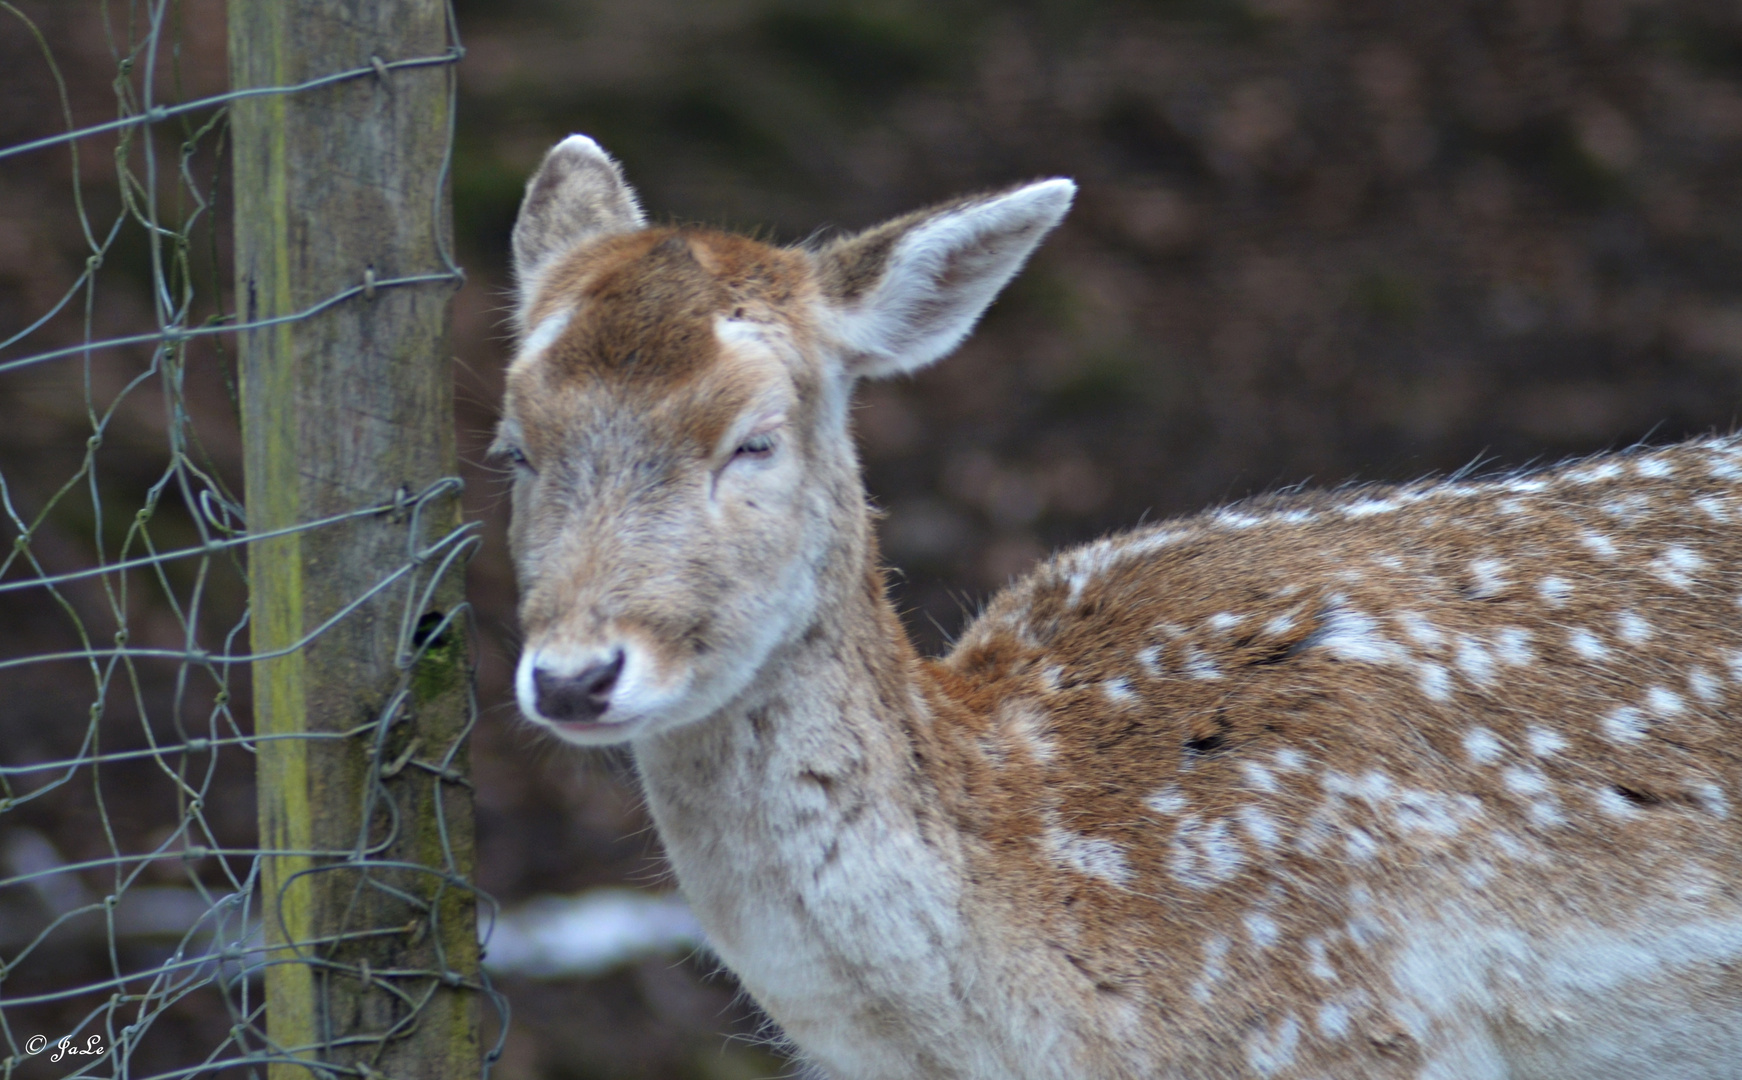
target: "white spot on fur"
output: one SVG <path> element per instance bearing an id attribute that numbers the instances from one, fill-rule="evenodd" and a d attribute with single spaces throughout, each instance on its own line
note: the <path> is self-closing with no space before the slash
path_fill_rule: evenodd
<path id="1" fill-rule="evenodd" d="M 1342 1039 L 1349 1034 L 1351 1027 L 1351 1011 L 1345 1004 L 1331 1002 L 1321 1006 L 1317 1015 L 1317 1025 L 1321 1033 L 1330 1039 Z"/>
<path id="2" fill-rule="evenodd" d="M 1623 744 L 1635 743 L 1643 739 L 1648 729 L 1648 724 L 1638 709 L 1622 706 L 1613 710 L 1603 718 L 1601 724 L 1604 735 L 1612 742 Z"/>
<path id="3" fill-rule="evenodd" d="M 1671 475 L 1675 472 L 1673 463 L 1662 457 L 1646 457 L 1638 460 L 1634 467 L 1635 471 L 1639 476 L 1647 478 L 1663 478 Z"/>
<path id="4" fill-rule="evenodd" d="M 1401 508 L 1402 504 L 1393 500 L 1365 499 L 1342 507 L 1343 514 L 1348 517 L 1357 519 L 1394 512 Z"/>
<path id="5" fill-rule="evenodd" d="M 1217 680 L 1222 678 L 1223 674 L 1213 659 L 1196 646 L 1186 645 L 1181 648 L 1182 670 L 1189 677 L 1201 680 Z"/>
<path id="6" fill-rule="evenodd" d="M 1650 508 L 1650 500 L 1645 494 L 1633 493 L 1605 501 L 1598 508 L 1624 522 L 1632 523 L 1645 516 Z"/>
<path id="7" fill-rule="evenodd" d="M 1732 520 L 1730 513 L 1722 500 L 1715 497 L 1702 497 L 1693 500 L 1696 506 L 1714 520 L 1723 523 L 1728 523 Z"/>
<path id="8" fill-rule="evenodd" d="M 1608 536 L 1587 530 L 1583 530 L 1578 538 L 1580 542 L 1600 558 L 1607 560 L 1612 560 L 1617 556 L 1618 550 L 1615 544 Z"/>
<path id="9" fill-rule="evenodd" d="M 1213 631 L 1224 632 L 1232 629 L 1245 620 L 1247 616 L 1226 612 L 1222 612 L 1212 616 L 1207 620 L 1209 626 Z"/>
<path id="10" fill-rule="evenodd" d="M 1238 816 L 1243 826 L 1256 843 L 1268 850 L 1275 850 L 1281 845 L 1281 833 L 1273 819 L 1256 806 L 1247 805 L 1239 809 Z"/>
<path id="11" fill-rule="evenodd" d="M 1692 786 L 1691 792 L 1702 809 L 1716 817 L 1723 818 L 1728 817 L 1728 802 L 1721 788 L 1711 783 L 1703 783 Z"/>
<path id="12" fill-rule="evenodd" d="M 1515 627 L 1508 627 L 1500 630 L 1496 636 L 1493 645 L 1495 653 L 1500 662 L 1509 666 L 1528 666 L 1534 662 L 1535 657 L 1530 645 L 1532 634 L 1527 630 Z"/>
<path id="13" fill-rule="evenodd" d="M 1291 1015 L 1283 1019 L 1274 1030 L 1256 1034 L 1248 1040 L 1246 1051 L 1247 1063 L 1262 1076 L 1271 1077 L 1288 1068 L 1294 1063 L 1300 1038 L 1300 1024 L 1297 1018 Z"/>
<path id="14" fill-rule="evenodd" d="M 1505 565 L 1502 561 L 1492 558 L 1475 559 L 1468 565 L 1474 581 L 1472 595 L 1478 598 L 1489 598 L 1499 595 L 1508 584 L 1504 577 Z"/>
<path id="15" fill-rule="evenodd" d="M 1494 670 L 1494 660 L 1486 648 L 1474 639 L 1460 635 L 1456 653 L 1456 664 L 1469 678 L 1480 684 L 1486 684 L 1492 681 Z"/>
<path id="16" fill-rule="evenodd" d="M 1551 575 L 1542 579 L 1538 584 L 1538 593 L 1549 606 L 1558 608 L 1564 605 L 1572 590 L 1570 583 L 1560 577 Z"/>
<path id="17" fill-rule="evenodd" d="M 1118 887 L 1124 887 L 1131 878 L 1131 870 L 1123 854 L 1117 845 L 1107 839 L 1086 837 L 1072 832 L 1057 824 L 1051 824 L 1044 830 L 1045 843 L 1056 860 L 1084 875 L 1096 878 Z"/>
<path id="18" fill-rule="evenodd" d="M 1635 645 L 1643 644 L 1654 636 L 1655 631 L 1651 624 L 1636 613 L 1629 611 L 1618 614 L 1616 618 L 1618 635 L 1622 640 Z"/>
<path id="19" fill-rule="evenodd" d="M 1705 559 L 1691 549 L 1681 545 L 1670 545 L 1650 564 L 1652 572 L 1671 585 L 1686 590 L 1694 584 L 1692 574 L 1707 565 Z"/>
<path id="20" fill-rule="evenodd" d="M 1501 771 L 1503 785 L 1512 793 L 1524 796 L 1538 795 L 1547 791 L 1549 786 L 1547 777 L 1538 770 L 1512 766 Z"/>
<path id="21" fill-rule="evenodd" d="M 1633 803 L 1610 786 L 1602 786 L 1593 791 L 1593 800 L 1601 812 L 1618 819 L 1628 819 L 1638 817 L 1641 812 Z"/>
<path id="22" fill-rule="evenodd" d="M 1345 837 L 1344 847 L 1347 857 L 1358 862 L 1370 862 L 1378 855 L 1379 846 L 1371 835 L 1359 828 L 1350 828 Z"/>
<path id="23" fill-rule="evenodd" d="M 1582 658 L 1595 661 L 1604 659 L 1608 654 L 1609 650 L 1593 632 L 1580 627 L 1569 632 L 1568 639 L 1569 646 Z"/>
<path id="24" fill-rule="evenodd" d="M 1224 961 L 1230 947 L 1230 941 L 1223 935 L 1214 935 L 1205 942 L 1205 962 L 1199 978 L 1194 984 L 1191 992 L 1194 998 L 1206 1005 L 1212 998 L 1212 987 L 1224 977 L 1225 973 Z"/>
<path id="25" fill-rule="evenodd" d="M 1694 696 L 1707 703 L 1717 702 L 1722 696 L 1721 682 L 1706 667 L 1696 666 L 1690 672 L 1688 677 L 1689 687 Z"/>
<path id="26" fill-rule="evenodd" d="M 1438 647 L 1444 643 L 1446 637 L 1437 627 L 1421 614 L 1413 611 L 1398 612 L 1395 618 L 1408 638 L 1419 645 L 1430 648 Z"/>
<path id="27" fill-rule="evenodd" d="M 1322 618 L 1321 624 L 1309 641 L 1340 659 L 1373 663 L 1395 663 L 1404 659 L 1404 655 L 1397 645 L 1380 634 L 1375 620 L 1363 613 L 1340 607 L 1332 607 Z"/>
<path id="28" fill-rule="evenodd" d="M 1176 815 L 1185 810 L 1188 804 L 1186 798 L 1177 784 L 1170 784 L 1151 795 L 1145 801 L 1145 805 L 1156 813 L 1171 816 Z"/>
<path id="29" fill-rule="evenodd" d="M 1663 686 L 1654 686 L 1646 691 L 1646 704 L 1651 711 L 1666 718 L 1678 715 L 1685 709 L 1685 698 L 1673 691 Z"/>
<path id="30" fill-rule="evenodd" d="M 1003 726 L 1012 741 L 1026 749 L 1028 753 L 1036 762 L 1044 764 L 1053 761 L 1058 749 L 1052 740 L 1049 719 L 1045 712 L 1030 702 L 1007 701 L 1000 710 Z"/>
<path id="31" fill-rule="evenodd" d="M 1270 793 L 1278 791 L 1278 786 L 1270 770 L 1261 764 L 1250 761 L 1242 761 L 1239 766 L 1245 780 L 1248 785 L 1258 790 Z"/>
<path id="32" fill-rule="evenodd" d="M 1606 461 L 1570 472 L 1566 475 L 1566 479 L 1576 484 L 1589 484 L 1614 478 L 1621 474 L 1622 468 L 1618 462 Z"/>
<path id="33" fill-rule="evenodd" d="M 1117 677 L 1104 681 L 1101 685 L 1102 692 L 1111 704 L 1123 706 L 1129 704 L 1137 699 L 1137 695 L 1132 691 L 1126 679 Z"/>
<path id="34" fill-rule="evenodd" d="M 1424 695 L 1433 700 L 1446 700 L 1450 695 L 1450 679 L 1446 668 L 1438 663 L 1424 662 L 1418 667 L 1418 684 Z"/>
<path id="35" fill-rule="evenodd" d="M 1481 805 L 1472 796 L 1452 796 L 1415 789 L 1406 789 L 1398 794 L 1395 806 L 1395 814 L 1398 826 L 1408 831 L 1427 833 L 1440 836 L 1452 836 L 1461 831 L 1463 824 L 1479 815 Z"/>
<path id="36" fill-rule="evenodd" d="M 1568 743 L 1559 733 L 1539 725 L 1533 725 L 1527 729 L 1526 738 L 1530 751 L 1534 756 L 1543 757 L 1557 753 L 1567 748 Z"/>
<path id="37" fill-rule="evenodd" d="M 1276 769 L 1285 772 L 1299 772 L 1307 766 L 1307 758 L 1304 753 L 1293 748 L 1283 748 L 1276 751 L 1272 759 Z"/>
<path id="38" fill-rule="evenodd" d="M 1179 820 L 1168 865 L 1176 877 L 1194 888 L 1209 888 L 1234 876 L 1244 861 L 1245 855 L 1238 843 L 1233 839 L 1227 821 L 1218 819 L 1205 825 L 1193 815 Z"/>
<path id="39" fill-rule="evenodd" d="M 1138 663 L 1148 677 L 1154 678 L 1161 676 L 1160 660 L 1162 649 L 1160 645 L 1151 645 L 1140 650 L 1134 655 Z"/>
<path id="40" fill-rule="evenodd" d="M 1337 973 L 1330 963 L 1326 943 L 1322 937 L 1314 936 L 1305 940 L 1304 944 L 1308 961 L 1307 969 L 1309 974 L 1323 981 L 1334 982 L 1338 980 Z"/>
<path id="41" fill-rule="evenodd" d="M 1465 733 L 1462 740 L 1463 748 L 1472 761 L 1478 764 L 1490 764 L 1499 759 L 1504 751 L 1504 745 L 1491 730 L 1484 727 L 1476 727 Z"/>
<path id="42" fill-rule="evenodd" d="M 1280 940 L 1280 928 L 1274 919 L 1264 913 L 1253 911 L 1243 916 L 1243 922 L 1254 944 L 1261 949 L 1272 947 Z"/>

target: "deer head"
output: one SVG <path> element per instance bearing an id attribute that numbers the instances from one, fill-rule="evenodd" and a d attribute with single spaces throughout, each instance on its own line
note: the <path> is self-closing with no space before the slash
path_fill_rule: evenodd
<path id="1" fill-rule="evenodd" d="M 524 714 L 573 743 L 609 744 L 696 722 L 750 699 L 772 663 L 849 595 L 880 587 L 863 488 L 848 428 L 848 403 L 855 380 L 918 370 L 952 351 L 1071 203 L 1075 185 L 1057 178 L 934 207 L 845 238 L 809 247 L 778 247 L 703 228 L 648 227 L 618 166 L 590 139 L 575 135 L 555 146 L 530 182 L 513 236 L 521 343 L 508 371 L 503 417 L 494 449 L 515 465 L 511 542 L 522 589 L 520 613 L 526 640 L 515 683 Z"/>

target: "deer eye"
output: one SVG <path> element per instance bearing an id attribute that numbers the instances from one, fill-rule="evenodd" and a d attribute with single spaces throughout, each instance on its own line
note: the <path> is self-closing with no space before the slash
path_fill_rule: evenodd
<path id="1" fill-rule="evenodd" d="M 502 455 L 508 459 L 512 466 L 518 470 L 524 470 L 528 472 L 535 472 L 527 455 L 519 447 L 510 445 L 501 451 Z"/>
<path id="2" fill-rule="evenodd" d="M 774 434 L 770 432 L 747 437 L 734 451 L 733 460 L 747 459 L 765 459 L 772 454 L 776 444 Z"/>

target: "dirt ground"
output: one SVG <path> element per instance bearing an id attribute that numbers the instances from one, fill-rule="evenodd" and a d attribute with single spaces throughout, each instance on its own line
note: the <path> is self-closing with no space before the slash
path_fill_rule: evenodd
<path id="1" fill-rule="evenodd" d="M 1037 176 L 1072 175 L 1082 187 L 1078 206 L 961 352 L 916 378 L 867 387 L 855 417 L 897 599 L 921 647 L 940 651 L 989 594 L 1049 550 L 1117 528 L 1291 485 L 1381 481 L 1525 464 L 1734 426 L 1742 392 L 1742 8 L 1715 0 L 1145 0 L 707 0 L 455 0 L 465 44 L 454 189 L 461 257 L 470 277 L 455 306 L 455 368 L 469 510 L 488 530 L 469 580 L 481 625 L 479 684 L 487 712 L 476 740 L 481 884 L 505 902 L 608 884 L 658 885 L 664 871 L 624 761 L 554 748 L 516 724 L 508 684 L 516 648 L 503 475 L 484 458 L 508 347 L 506 239 L 524 177 L 552 141 L 586 131 L 620 158 L 655 218 L 754 230 L 781 243 L 868 224 L 934 200 Z M 591 981 L 508 983 L 516 1018 L 499 1075 L 514 1080 L 771 1076 L 779 1064 L 754 1043 L 755 1017 L 706 963 L 654 960 Z M 62 156 L 27 168 L 0 161 L 0 339 L 40 313 L 83 262 Z M 89 432 L 62 376 L 0 377 L 0 470 L 21 500 L 65 479 Z M 20 2 L 64 62 L 80 122 L 112 116 L 114 67 L 88 2 Z M 0 13 L 0 147 L 53 130 L 59 107 L 26 33 Z M 223 87 L 221 4 L 188 0 L 184 58 L 190 95 Z M 124 413 L 112 475 L 117 483 L 150 476 L 157 414 L 148 400 Z M 223 353 L 200 358 L 213 456 L 238 472 Z M 0 728 L 33 739 L 69 704 L 48 685 L 13 694 Z M 0 599 L 0 645 L 8 656 L 47 649 L 40 621 Z M 123 279 L 102 319 L 116 328 L 150 317 Z M 106 206 L 117 198 L 99 177 L 89 197 Z M 237 830 L 251 828 L 252 805 L 237 799 Z"/>

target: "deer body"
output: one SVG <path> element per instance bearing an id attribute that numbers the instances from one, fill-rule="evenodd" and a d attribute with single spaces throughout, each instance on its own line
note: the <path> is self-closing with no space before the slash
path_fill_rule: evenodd
<path id="1" fill-rule="evenodd" d="M 511 372 L 500 445 L 520 466 L 514 532 L 528 642 L 516 685 L 523 711 L 572 743 L 629 742 L 677 877 L 721 956 L 808 1058 L 839 1079 L 1056 1077 L 1515 1080 L 1742 1078 L 1742 440 L 1712 439 L 1513 477 L 1265 499 L 1103 540 L 1056 557 L 997 598 L 941 661 L 916 656 L 888 603 L 846 420 L 852 382 L 933 362 L 951 349 L 1069 204 L 1070 185 L 1057 180 L 941 207 L 814 250 L 777 249 L 706 230 L 647 229 L 613 162 L 579 136 L 558 145 L 531 184 L 516 235 L 524 342 Z"/>

